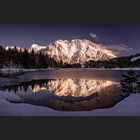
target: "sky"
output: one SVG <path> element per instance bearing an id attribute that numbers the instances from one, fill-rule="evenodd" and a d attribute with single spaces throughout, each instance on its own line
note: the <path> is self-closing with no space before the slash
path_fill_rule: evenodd
<path id="1" fill-rule="evenodd" d="M 140 53 L 140 24 L 0 24 L 0 45 L 4 47 L 14 45 L 27 48 L 31 46 L 33 44 L 44 45 L 48 45 L 59 39 L 65 40 L 65 39 L 69 40 L 76 39 L 87 39 L 95 43 L 104 45 L 107 49 L 109 49 L 113 51 L 119 56 L 124 56 L 133 54 Z"/>

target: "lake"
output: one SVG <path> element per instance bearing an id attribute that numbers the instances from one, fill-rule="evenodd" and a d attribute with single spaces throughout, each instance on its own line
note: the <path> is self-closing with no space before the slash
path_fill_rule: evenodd
<path id="1" fill-rule="evenodd" d="M 61 114 L 65 116 L 67 112 L 76 113 L 73 115 L 80 115 L 80 114 L 84 115 L 84 112 L 87 116 L 89 112 L 93 112 L 97 110 L 101 110 L 108 109 L 113 107 L 123 100 L 129 96 L 124 96 L 124 93 L 122 93 L 120 82 L 121 78 L 121 75 L 126 73 L 128 71 L 122 70 L 103 70 L 81 69 L 59 69 L 61 70 L 41 71 L 31 72 L 27 72 L 22 75 L 10 78 L 1 78 L 2 81 L 0 85 L 0 92 L 5 91 L 9 93 L 17 96 L 21 99 L 21 103 L 17 103 L 10 101 L 11 104 L 19 104 L 23 103 L 32 105 L 37 106 L 41 106 L 51 110 L 48 111 L 48 115 L 52 114 L 57 111 L 56 116 L 60 112 L 66 112 Z M 140 72 L 136 71 L 137 74 L 140 74 Z M 39 113 L 35 115 L 40 115 Z"/>

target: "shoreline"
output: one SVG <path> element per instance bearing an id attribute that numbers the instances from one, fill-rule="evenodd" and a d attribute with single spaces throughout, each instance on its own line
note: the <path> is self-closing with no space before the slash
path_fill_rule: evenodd
<path id="1" fill-rule="evenodd" d="M 25 69 L 11 68 L 4 68 L 0 69 L 0 72 L 6 72 L 4 73 L 9 72 L 7 73 L 16 72 L 14 73 L 19 72 L 30 72 L 43 71 L 47 71 L 62 70 L 140 70 L 140 67 L 136 67 L 134 68 L 53 68 L 39 69 Z"/>
<path id="2" fill-rule="evenodd" d="M 67 111 L 69 112 L 63 111 L 58 111 L 48 107 L 34 105 L 27 103 L 22 103 L 20 98 L 18 96 L 5 91 L 6 92 L 1 92 L 0 90 L 0 107 L 2 108 L 0 111 L 0 116 L 80 116 L 78 115 L 83 116 L 139 116 L 140 114 L 139 105 L 140 107 L 140 101 L 139 103 L 140 98 L 140 94 L 132 94 L 128 97 L 118 103 L 114 106 L 112 107 L 99 109 L 91 110 L 87 112 L 83 111 Z M 12 103 L 13 102 L 15 103 Z"/>

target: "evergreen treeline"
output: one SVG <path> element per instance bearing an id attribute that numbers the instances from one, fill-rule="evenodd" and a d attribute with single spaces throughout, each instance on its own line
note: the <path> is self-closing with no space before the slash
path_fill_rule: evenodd
<path id="1" fill-rule="evenodd" d="M 6 85 L 0 88 L 0 89 L 4 91 L 8 90 L 8 92 L 10 92 L 14 91 L 16 93 L 18 91 L 23 89 L 26 93 L 29 87 L 32 89 L 34 89 L 37 84 L 40 88 L 43 86 L 47 86 L 47 84 L 49 80 L 44 79 L 46 80 L 43 79 L 39 80 L 34 80 L 27 82 L 23 82 L 19 84 L 8 86 L 6 86 Z"/>
<path id="2" fill-rule="evenodd" d="M 62 62 L 57 62 L 53 59 L 48 57 L 48 56 L 41 53 L 41 52 L 37 54 L 34 53 L 34 49 L 30 54 L 27 49 L 23 49 L 25 50 L 23 51 L 20 49 L 19 51 L 16 47 L 16 45 L 14 49 L 10 49 L 6 50 L 1 45 L 0 47 L 0 68 L 7 67 L 25 68 L 40 68 L 57 67 L 68 68 L 72 67 L 76 68 L 80 68 L 82 66 L 79 64 L 70 64 L 64 63 L 61 61 Z"/>
<path id="3" fill-rule="evenodd" d="M 127 57 L 123 57 L 115 58 L 110 60 L 104 61 L 89 61 L 85 63 L 85 67 L 96 68 L 123 68 L 136 67 L 140 67 L 140 59 L 135 60 L 137 61 L 132 61 L 130 60 L 134 57 L 140 56 L 140 54 L 135 54 L 137 55 L 132 55 Z"/>
<path id="4" fill-rule="evenodd" d="M 67 68 L 81 68 L 82 66 L 82 65 L 78 63 L 74 64 L 63 63 L 61 60 L 61 62 L 57 62 L 53 59 L 48 57 L 48 56 L 41 53 L 41 52 L 37 54 L 33 52 L 35 51 L 33 49 L 31 53 L 29 53 L 27 49 L 21 50 L 22 49 L 18 50 L 15 45 L 15 47 L 14 49 L 4 50 L 6 49 L 1 46 L 0 47 L 0 68 L 5 67 L 3 66 L 8 67 L 25 68 L 46 68 L 50 67 Z M 135 54 L 137 55 L 133 55 L 126 57 L 121 57 L 105 61 L 89 61 L 84 64 L 84 67 L 89 68 L 117 68 L 140 67 L 140 59 L 136 59 L 138 60 L 132 62 L 131 59 L 134 57 L 140 56 L 140 54 Z"/>

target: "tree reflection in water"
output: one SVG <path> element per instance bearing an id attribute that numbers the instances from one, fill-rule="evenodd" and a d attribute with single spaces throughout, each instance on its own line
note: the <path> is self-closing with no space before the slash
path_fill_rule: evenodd
<path id="1" fill-rule="evenodd" d="M 136 71 L 130 70 L 125 74 L 122 74 L 122 78 L 120 82 L 122 88 L 121 89 L 123 92 L 124 93 L 120 96 L 129 96 L 131 94 L 135 93 L 135 94 L 140 92 L 140 81 L 138 81 L 139 75 L 138 75 L 134 72 Z"/>

